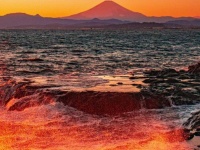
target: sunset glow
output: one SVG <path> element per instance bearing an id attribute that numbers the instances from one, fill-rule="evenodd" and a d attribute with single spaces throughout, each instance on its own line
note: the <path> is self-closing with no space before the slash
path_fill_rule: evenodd
<path id="1" fill-rule="evenodd" d="M 66 0 L 57 0 L 59 1 L 51 0 L 44 0 L 40 1 L 32 0 L 26 1 L 28 0 L 0 0 L 0 7 L 1 5 L 0 14 L 1 16 L 7 14 L 12 13 L 21 12 L 33 15 L 38 14 L 42 16 L 49 17 L 62 17 L 67 16 L 81 12 L 91 8 L 92 7 L 104 1 L 102 0 L 89 1 L 83 0 L 76 0 L 72 1 Z M 117 3 L 133 11 L 143 13 L 144 15 L 151 16 L 172 16 L 176 17 L 185 16 L 200 16 L 200 11 L 199 7 L 200 5 L 200 1 L 198 0 L 183 0 L 185 1 L 179 0 L 174 1 L 170 0 L 150 0 L 152 1 L 146 0 L 125 0 L 127 1 L 121 0 L 113 0 Z"/>
<path id="2" fill-rule="evenodd" d="M 185 150 L 188 146 L 184 141 L 182 137 L 182 130 L 176 131 L 169 134 L 159 132 L 159 129 L 153 130 L 149 134 L 147 139 L 140 142 L 134 139 L 142 138 L 140 134 L 132 136 L 133 140 L 129 140 L 128 144 L 122 144 L 122 145 L 114 143 L 108 143 L 113 137 L 112 131 L 107 130 L 100 132 L 96 138 L 98 142 L 98 140 L 104 139 L 104 141 L 109 141 L 106 143 L 104 143 L 104 146 L 99 145 L 93 141 L 89 140 L 90 134 L 88 133 L 92 132 L 90 128 L 80 128 L 76 127 L 72 128 L 67 128 L 59 129 L 59 126 L 57 125 L 51 128 L 46 128 L 48 127 L 38 125 L 32 126 L 27 125 L 23 124 L 8 124 L 4 122 L 1 122 L 0 145 L 0 150 L 6 150 L 14 148 L 21 149 L 37 149 L 37 150 L 45 148 L 46 150 L 50 150 L 58 148 L 59 149 L 65 149 L 66 147 L 71 150 L 79 150 L 81 145 L 84 145 L 84 150 L 89 150 L 94 149 L 94 144 L 96 150 L 125 150 L 123 149 L 132 150 L 152 150 L 156 149 L 163 150 L 175 150 L 178 148 L 181 150 Z M 124 133 L 120 136 L 126 136 L 126 133 Z M 181 146 L 178 142 L 183 142 Z M 45 142 L 47 146 L 43 146 Z M 154 123 L 159 124 L 158 121 Z M 81 142 L 84 141 L 84 143 Z M 176 144 L 177 141 L 177 146 Z"/>

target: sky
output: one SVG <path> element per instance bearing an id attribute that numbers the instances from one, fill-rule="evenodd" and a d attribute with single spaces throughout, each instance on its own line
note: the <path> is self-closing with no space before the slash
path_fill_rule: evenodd
<path id="1" fill-rule="evenodd" d="M 15 13 L 20 12 L 29 14 L 33 15 L 40 14 L 41 16 L 48 17 L 62 17 L 67 16 L 81 12 L 87 10 L 100 3 L 104 1 L 105 0 L 0 0 L 0 16 L 11 13 Z M 172 16 L 176 17 L 187 16 L 200 16 L 200 0 L 112 0 L 119 4 L 133 11 L 142 13 L 143 14 L 149 16 Z"/>

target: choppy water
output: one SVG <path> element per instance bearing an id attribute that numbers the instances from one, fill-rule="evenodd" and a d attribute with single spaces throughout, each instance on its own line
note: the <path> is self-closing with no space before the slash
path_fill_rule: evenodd
<path id="1" fill-rule="evenodd" d="M 185 67 L 194 63 L 200 60 L 200 30 L 121 30 L 117 31 L 111 30 L 76 30 L 72 31 L 52 30 L 0 30 L 0 57 L 1 85 L 5 84 L 4 80 L 7 76 L 16 79 L 29 79 L 33 78 L 43 84 L 42 79 L 48 78 L 50 83 L 56 86 L 66 85 L 71 86 L 93 86 L 106 81 L 93 77 L 100 75 L 123 75 L 140 72 L 147 69 L 168 68 L 185 69 Z M 106 117 L 90 115 L 72 108 L 65 106 L 57 102 L 26 109 L 20 112 L 14 111 L 8 111 L 3 106 L 0 112 L 0 149 L 7 149 L 20 150 L 24 149 L 37 150 L 41 149 L 72 150 L 152 150 L 156 149 L 163 150 L 174 150 L 178 148 L 181 150 L 186 150 L 193 149 L 191 145 L 181 140 L 180 133 L 165 134 L 168 132 L 180 129 L 182 124 L 190 115 L 190 113 L 200 108 L 200 105 L 175 107 L 158 110 L 142 110 L 128 113 L 115 117 Z"/>
<path id="2" fill-rule="evenodd" d="M 48 31 L 38 30 L 40 31 L 28 30 L 24 31 L 19 30 L 17 31 L 0 31 L 1 49 L 1 61 L 4 61 L 12 75 L 20 75 L 25 76 L 30 75 L 49 75 L 61 73 L 62 74 L 67 74 L 77 72 L 80 74 L 117 74 L 121 73 L 126 74 L 128 71 L 136 69 L 159 68 L 169 67 L 176 68 L 184 67 L 197 61 L 200 57 L 200 30 L 152 30 L 126 31 L 105 31 L 99 30 L 92 31 L 88 30 L 80 31 Z M 42 60 L 34 60 L 36 58 Z"/>

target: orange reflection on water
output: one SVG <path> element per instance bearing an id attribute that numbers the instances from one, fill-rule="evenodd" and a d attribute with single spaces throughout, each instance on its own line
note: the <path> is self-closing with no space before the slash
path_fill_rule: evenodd
<path id="1" fill-rule="evenodd" d="M 12 149 L 23 150 L 33 149 L 37 150 L 44 149 L 49 150 L 54 149 L 63 150 L 61 149 L 74 150 L 93 150 L 91 149 L 98 150 L 177 150 L 177 148 L 180 150 L 188 150 L 188 144 L 184 141 L 183 136 L 183 132 L 180 130 L 169 132 L 160 132 L 159 129 L 153 129 L 148 135 L 143 138 L 139 133 L 138 135 L 133 133 L 133 136 L 128 139 L 122 139 L 127 133 L 123 133 L 116 142 L 110 143 L 110 141 L 115 141 L 116 135 L 113 134 L 113 132 L 107 129 L 98 133 L 98 131 L 91 130 L 91 127 L 77 127 L 65 128 L 61 129 L 58 124 L 58 129 L 54 124 L 54 127 L 47 126 L 43 126 L 37 125 L 39 126 L 20 125 L 2 122 L 0 122 L 0 150 L 8 150 Z M 91 137 L 91 132 L 97 132 L 96 137 Z"/>

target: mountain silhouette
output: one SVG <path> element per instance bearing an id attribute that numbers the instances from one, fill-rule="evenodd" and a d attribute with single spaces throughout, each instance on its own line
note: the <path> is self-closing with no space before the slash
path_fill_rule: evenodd
<path id="1" fill-rule="evenodd" d="M 79 21 L 76 21 L 68 19 L 49 18 L 45 18 L 40 16 L 41 15 L 30 15 L 23 13 L 11 13 L 13 14 L 9 14 L 2 16 L 0 16 L 0 28 L 8 28 L 20 26 L 35 25 L 40 25 L 57 24 L 62 24 L 66 25 L 72 24 L 79 23 Z"/>
<path id="2" fill-rule="evenodd" d="M 128 21 L 123 21 L 115 19 L 100 20 L 100 19 L 82 20 L 65 19 L 57 18 L 51 18 L 43 17 L 37 14 L 38 15 L 30 15 L 23 13 L 12 13 L 14 14 L 9 14 L 2 16 L 0 16 L 0 29 L 19 28 L 53 28 L 78 27 L 98 26 L 102 25 L 121 24 L 128 23 Z"/>
<path id="3" fill-rule="evenodd" d="M 137 21 L 141 21 L 145 19 L 146 17 L 146 16 L 140 13 L 129 10 L 112 1 L 104 1 L 98 5 L 86 11 L 74 15 L 67 17 L 63 17 L 69 19 L 83 20 L 96 18 L 101 19 L 117 19 L 122 20 Z"/>

